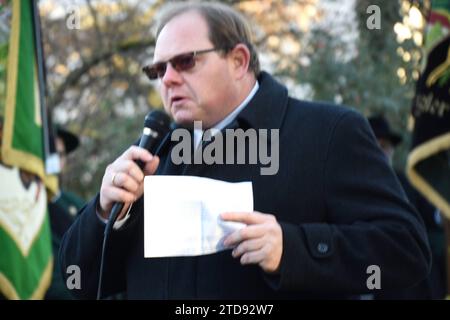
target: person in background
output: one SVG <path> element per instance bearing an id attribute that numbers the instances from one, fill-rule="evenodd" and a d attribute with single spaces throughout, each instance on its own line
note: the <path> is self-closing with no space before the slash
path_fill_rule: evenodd
<path id="1" fill-rule="evenodd" d="M 58 126 L 57 131 L 57 135 L 55 140 L 57 153 L 58 153 L 60 161 L 60 184 L 61 182 L 61 177 L 63 176 L 66 169 L 66 164 L 68 155 L 77 149 L 79 145 L 79 138 L 71 132 Z M 74 193 L 67 190 L 61 187 L 60 190 L 61 191 L 54 200 L 57 203 L 63 207 L 74 217 L 84 204 L 86 202 Z"/>
<path id="2" fill-rule="evenodd" d="M 84 204 L 84 201 L 74 193 L 66 190 L 61 185 L 62 177 L 66 168 L 67 156 L 78 148 L 79 144 L 79 138 L 69 131 L 60 127 L 56 127 L 56 134 L 55 143 L 60 162 L 60 173 L 59 177 L 60 185 L 60 192 L 53 198 L 49 204 L 49 211 L 52 234 L 52 243 L 54 258 L 55 256 L 52 282 L 46 294 L 45 299 L 73 299 L 63 279 L 59 270 L 60 268 L 57 256 L 61 241 L 63 235 L 74 221 L 78 212 Z"/>
<path id="3" fill-rule="evenodd" d="M 420 214 L 425 224 L 432 253 L 432 268 L 429 276 L 417 285 L 404 290 L 392 291 L 384 292 L 376 295 L 376 299 L 443 299 L 446 293 L 445 242 L 445 234 L 440 213 L 438 209 L 432 206 L 410 183 L 403 171 L 393 169 L 397 176 L 410 202 L 417 210 Z M 368 118 L 369 123 L 380 147 L 385 155 L 387 160 L 392 167 L 393 165 L 393 158 L 396 147 L 401 144 L 402 138 L 399 133 L 392 131 L 389 123 L 385 117 L 381 115 L 375 115 Z"/>

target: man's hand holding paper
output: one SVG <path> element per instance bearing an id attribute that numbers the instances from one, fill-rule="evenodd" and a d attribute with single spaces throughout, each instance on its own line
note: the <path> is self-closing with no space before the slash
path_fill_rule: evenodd
<path id="1" fill-rule="evenodd" d="M 235 231 L 224 239 L 224 245 L 227 247 L 235 247 L 232 253 L 234 258 L 239 258 L 242 265 L 251 264 L 257 264 L 265 271 L 270 273 L 278 271 L 283 249 L 282 236 L 282 230 L 274 215 L 257 212 L 228 212 L 221 215 L 221 218 L 226 221 L 244 222 L 247 226 Z"/>

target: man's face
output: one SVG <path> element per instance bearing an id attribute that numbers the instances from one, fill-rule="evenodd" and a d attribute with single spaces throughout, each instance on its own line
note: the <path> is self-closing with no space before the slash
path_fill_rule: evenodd
<path id="1" fill-rule="evenodd" d="M 185 71 L 176 71 L 169 62 L 164 76 L 159 80 L 159 89 L 164 105 L 165 110 L 172 115 L 176 123 L 188 126 L 192 125 L 194 121 L 201 121 L 204 128 L 212 127 L 228 115 L 236 106 L 235 82 L 233 78 L 232 60 L 227 56 L 222 56 L 223 52 L 216 51 L 195 56 L 195 65 L 192 69 Z M 154 62 L 167 61 L 177 55 L 184 53 L 215 48 L 208 37 L 208 26 L 201 14 L 191 11 L 178 16 L 167 23 L 159 35 L 155 47 Z"/>

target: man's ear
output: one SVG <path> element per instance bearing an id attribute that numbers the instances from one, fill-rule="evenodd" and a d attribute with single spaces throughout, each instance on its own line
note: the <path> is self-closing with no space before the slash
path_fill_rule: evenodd
<path id="1" fill-rule="evenodd" d="M 246 45 L 240 43 L 234 47 L 232 51 L 228 54 L 231 62 L 231 66 L 234 76 L 235 74 L 236 79 L 240 79 L 246 75 L 249 69 L 250 59 L 250 51 Z"/>

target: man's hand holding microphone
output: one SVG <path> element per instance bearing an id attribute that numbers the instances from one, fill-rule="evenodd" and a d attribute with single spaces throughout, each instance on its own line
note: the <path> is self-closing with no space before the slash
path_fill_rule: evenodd
<path id="1" fill-rule="evenodd" d="M 142 196 L 143 192 L 143 183 L 145 175 L 153 175 L 157 170 L 159 163 L 159 157 L 154 155 L 162 141 L 169 131 L 170 119 L 163 111 L 153 111 L 145 117 L 143 133 L 138 146 L 131 146 L 111 164 L 107 166 L 101 184 L 98 212 L 104 219 L 113 219 L 112 224 L 118 218 L 119 220 L 123 218 L 128 208 L 131 204 Z"/>

